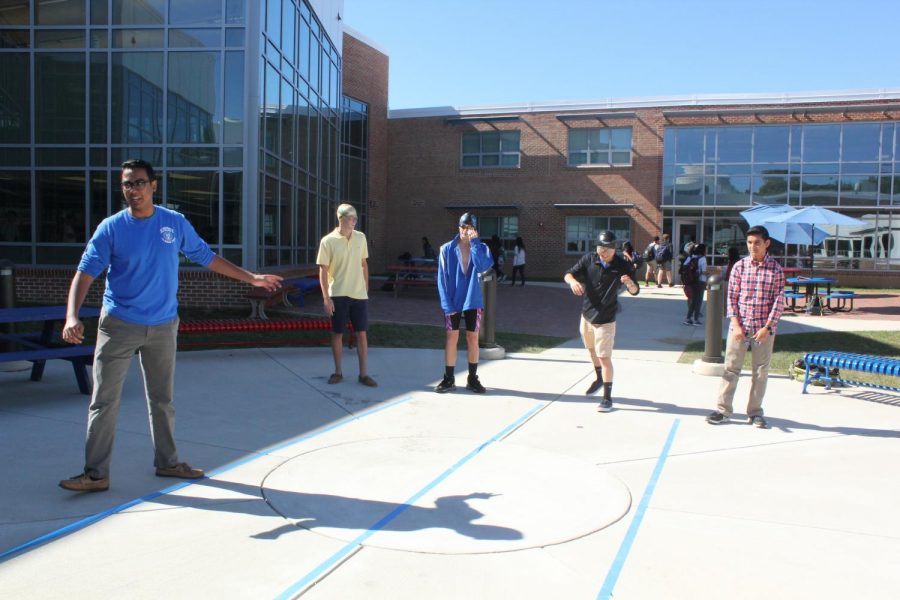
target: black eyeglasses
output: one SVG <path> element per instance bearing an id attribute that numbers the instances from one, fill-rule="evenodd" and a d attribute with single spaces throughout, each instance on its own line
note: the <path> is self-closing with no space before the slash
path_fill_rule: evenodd
<path id="1" fill-rule="evenodd" d="M 121 182 L 121 187 L 126 190 L 130 190 L 134 189 L 141 190 L 150 182 L 144 179 L 140 179 L 133 181 L 125 181 Z"/>

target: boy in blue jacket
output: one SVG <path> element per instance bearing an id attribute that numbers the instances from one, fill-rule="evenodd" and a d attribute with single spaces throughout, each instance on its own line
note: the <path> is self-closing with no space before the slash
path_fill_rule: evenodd
<path id="1" fill-rule="evenodd" d="M 476 393 L 485 393 L 485 389 L 478 379 L 477 370 L 479 355 L 479 331 L 483 306 L 483 301 L 478 274 L 486 271 L 492 267 L 493 261 L 490 250 L 479 238 L 476 215 L 466 212 L 459 218 L 459 233 L 450 241 L 440 247 L 437 280 L 438 288 L 446 325 L 445 372 L 443 379 L 434 389 L 438 394 L 456 390 L 454 373 L 456 360 L 460 321 L 465 320 L 468 363 L 468 376 L 466 388 Z"/>

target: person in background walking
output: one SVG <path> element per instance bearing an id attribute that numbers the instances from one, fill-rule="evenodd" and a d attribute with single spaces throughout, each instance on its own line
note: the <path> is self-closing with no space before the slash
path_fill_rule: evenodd
<path id="1" fill-rule="evenodd" d="M 690 270 L 693 275 L 691 280 L 684 283 L 685 293 L 688 299 L 688 307 L 687 316 L 684 325 L 702 325 L 701 316 L 701 311 L 706 282 L 707 261 L 705 257 L 706 245 L 701 243 L 691 245 L 691 255 L 686 258 L 682 271 L 683 275 Z M 694 269 L 689 269 L 694 262 Z"/>
<path id="2" fill-rule="evenodd" d="M 740 376 L 745 355 L 749 348 L 752 356 L 751 384 L 746 414 L 750 424 L 758 428 L 767 428 L 762 407 L 777 325 L 784 309 L 783 295 L 785 280 L 782 268 L 767 252 L 771 243 L 767 229 L 761 225 L 748 229 L 746 242 L 749 254 L 735 264 L 729 279 L 726 310 L 726 318 L 731 319 L 726 345 L 725 368 L 720 385 L 716 410 L 707 416 L 707 422 L 714 425 L 727 422 L 732 415 L 733 399 Z"/>
<path id="3" fill-rule="evenodd" d="M 525 277 L 524 273 L 526 257 L 525 246 L 522 237 L 516 237 L 515 246 L 513 252 L 513 265 L 511 286 L 515 286 L 517 272 L 521 278 L 521 286 L 525 286 Z"/>
<path id="4" fill-rule="evenodd" d="M 499 282 L 505 281 L 506 277 L 503 271 L 503 267 L 505 260 L 505 254 L 501 240 L 497 234 L 494 234 L 487 245 L 490 250 L 493 262 L 493 268 L 496 274 L 497 280 Z"/>
<path id="5" fill-rule="evenodd" d="M 657 269 L 656 274 L 658 288 L 662 288 L 663 279 L 667 279 L 669 287 L 673 287 L 672 263 L 673 255 L 673 251 L 669 234 L 665 233 L 662 237 L 662 241 L 657 245 L 656 256 Z"/>
<path id="6" fill-rule="evenodd" d="M 735 264 L 741 259 L 740 254 L 738 247 L 734 246 L 730 246 L 728 249 L 728 263 L 725 270 L 724 275 L 724 280 L 727 282 L 730 277 L 732 271 Z"/>
<path id="7" fill-rule="evenodd" d="M 643 254 L 644 262 L 646 263 L 645 278 L 645 282 L 646 288 L 650 286 L 651 275 L 652 275 L 655 282 L 656 280 L 657 263 L 656 254 L 658 250 L 660 240 L 659 236 L 654 236 L 653 240 L 645 249 Z"/>

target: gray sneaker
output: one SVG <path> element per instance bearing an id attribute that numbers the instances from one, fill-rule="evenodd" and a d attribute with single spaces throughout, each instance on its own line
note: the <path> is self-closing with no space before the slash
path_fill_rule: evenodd
<path id="1" fill-rule="evenodd" d="M 610 412 L 612 409 L 612 399 L 603 399 L 598 406 L 598 412 Z"/>
<path id="2" fill-rule="evenodd" d="M 725 423 L 729 421 L 729 417 L 718 411 L 714 411 L 706 417 L 707 423 L 715 425 Z"/>

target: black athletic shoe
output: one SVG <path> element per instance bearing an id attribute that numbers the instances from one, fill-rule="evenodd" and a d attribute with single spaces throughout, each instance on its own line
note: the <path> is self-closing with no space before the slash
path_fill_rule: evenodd
<path id="1" fill-rule="evenodd" d="M 482 385 L 477 376 L 471 377 L 473 376 L 468 377 L 466 388 L 467 389 L 475 393 L 482 394 L 486 392 L 486 388 Z"/>
<path id="2" fill-rule="evenodd" d="M 445 393 L 456 390 L 455 378 L 449 378 L 445 376 L 442 380 L 433 390 L 437 393 Z"/>
<path id="3" fill-rule="evenodd" d="M 591 383 L 588 389 L 586 390 L 585 395 L 589 396 L 593 394 L 597 391 L 602 387 L 602 380 L 596 380 Z"/>
<path id="4" fill-rule="evenodd" d="M 761 416 L 756 416 L 748 418 L 748 423 L 757 428 L 765 429 L 768 428 L 768 424 L 765 419 Z"/>
<path id="5" fill-rule="evenodd" d="M 718 411 L 714 411 L 706 417 L 706 421 L 710 424 L 717 425 L 723 423 L 729 422 L 729 417 Z"/>
<path id="6" fill-rule="evenodd" d="M 597 408 L 598 412 L 610 412 L 612 409 L 612 399 L 603 399 L 600 403 Z"/>

